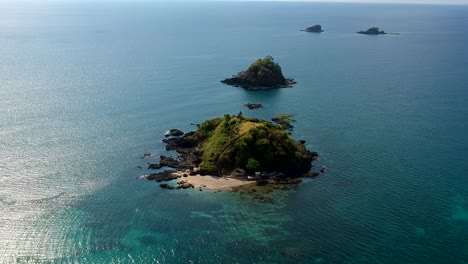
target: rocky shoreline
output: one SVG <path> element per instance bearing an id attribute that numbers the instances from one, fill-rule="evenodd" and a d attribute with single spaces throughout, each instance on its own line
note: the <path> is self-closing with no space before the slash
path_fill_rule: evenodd
<path id="1" fill-rule="evenodd" d="M 239 73 L 223 80 L 220 82 L 236 87 L 241 87 L 250 90 L 264 90 L 282 88 L 288 88 L 293 86 L 297 82 L 291 78 L 285 78 L 282 73 L 281 67 L 274 60 L 271 56 L 266 56 L 265 58 L 259 59 L 252 63 L 247 70 L 239 72 Z"/>
<path id="2" fill-rule="evenodd" d="M 294 79 L 290 78 L 286 79 L 282 82 L 277 83 L 272 85 L 260 85 L 256 83 L 251 81 L 247 76 L 246 72 L 241 72 L 231 77 L 221 81 L 221 82 L 231 86 L 244 88 L 250 90 L 265 90 L 283 88 L 289 88 L 293 87 L 293 85 L 297 83 Z"/>
<path id="3" fill-rule="evenodd" d="M 290 188 L 290 186 L 299 184 L 304 177 L 316 177 L 320 175 L 324 172 L 310 172 L 299 175 L 295 177 L 279 172 L 264 172 L 248 173 L 242 170 L 237 170 L 225 175 L 213 175 L 213 173 L 208 174 L 199 167 L 202 160 L 202 154 L 191 139 L 195 132 L 184 133 L 182 132 L 181 136 L 170 136 L 161 140 L 166 144 L 166 150 L 176 150 L 177 156 L 173 157 L 162 155 L 159 158 L 159 163 L 149 164 L 148 169 L 163 170 L 158 172 L 140 176 L 140 179 L 153 180 L 161 183 L 160 187 L 167 190 L 186 189 L 207 189 L 215 191 L 227 190 L 244 193 L 255 192 L 260 187 L 270 189 L 280 189 L 285 190 Z M 310 161 L 316 160 L 319 155 L 315 152 L 310 152 Z M 179 180 L 176 185 L 162 182 L 169 182 L 175 180 Z M 306 142 L 300 141 L 301 145 Z"/>

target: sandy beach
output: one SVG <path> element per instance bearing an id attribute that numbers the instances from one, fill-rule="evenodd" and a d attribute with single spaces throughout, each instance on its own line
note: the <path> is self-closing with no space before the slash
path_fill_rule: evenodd
<path id="1" fill-rule="evenodd" d="M 222 176 L 224 177 L 212 176 L 207 175 L 203 176 L 198 174 L 192 176 L 184 177 L 180 177 L 179 180 L 183 180 L 194 185 L 195 188 L 200 188 L 214 190 L 224 190 L 252 183 L 252 182 L 245 179 L 233 176 Z M 188 171 L 181 171 L 179 172 L 174 172 L 175 175 L 181 176 L 184 174 L 188 174 Z"/>

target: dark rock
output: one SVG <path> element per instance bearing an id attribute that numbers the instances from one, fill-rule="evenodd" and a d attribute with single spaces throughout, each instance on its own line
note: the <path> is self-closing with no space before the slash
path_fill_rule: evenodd
<path id="1" fill-rule="evenodd" d="M 250 109 L 256 109 L 263 108 L 263 105 L 260 103 L 245 103 L 244 106 Z"/>
<path id="2" fill-rule="evenodd" d="M 304 30 L 301 31 L 303 31 L 317 33 L 323 32 L 321 25 L 316 25 L 309 27 Z"/>
<path id="3" fill-rule="evenodd" d="M 148 180 L 154 180 L 158 182 L 164 181 L 168 181 L 173 180 L 178 178 L 177 176 L 173 174 L 175 172 L 170 170 L 166 170 L 161 172 L 151 174 L 146 176 L 145 178 Z"/>
<path id="4" fill-rule="evenodd" d="M 198 164 L 199 162 L 199 157 L 195 156 L 189 149 L 179 148 L 177 148 L 177 152 L 178 151 L 180 155 L 176 158 L 161 155 L 160 160 L 159 165 L 183 170 L 193 168 L 193 164 Z"/>
<path id="5" fill-rule="evenodd" d="M 327 168 L 328 167 L 324 166 L 320 169 L 320 173 L 322 173 L 326 172 Z"/>
<path id="6" fill-rule="evenodd" d="M 279 181 L 280 180 L 284 180 L 286 177 L 287 176 L 282 173 L 274 172 L 269 174 L 268 175 L 270 179 Z"/>
<path id="7" fill-rule="evenodd" d="M 380 31 L 378 27 L 373 27 L 369 28 L 369 29 L 365 31 L 360 31 L 356 33 L 360 34 L 372 35 L 387 34 L 383 31 Z"/>
<path id="8" fill-rule="evenodd" d="M 175 189 L 175 187 L 168 184 L 160 184 L 159 186 L 164 189 L 171 189 L 169 190 Z"/>
<path id="9" fill-rule="evenodd" d="M 167 151 L 176 150 L 177 150 L 177 146 L 176 145 L 166 144 L 165 148 Z"/>
<path id="10" fill-rule="evenodd" d="M 305 140 L 299 140 L 299 144 L 300 143 L 304 145 L 306 142 Z"/>
<path id="11" fill-rule="evenodd" d="M 275 117 L 270 120 L 280 125 L 285 129 L 291 130 L 295 127 L 288 122 L 286 122 L 281 118 Z"/>
<path id="12" fill-rule="evenodd" d="M 162 165 L 156 163 L 154 164 L 150 164 L 148 167 L 148 169 L 158 169 L 162 168 Z"/>
<path id="13" fill-rule="evenodd" d="M 163 156 L 163 154 L 160 158 L 160 166 L 165 166 L 174 168 L 178 168 L 180 162 L 177 160 L 171 157 Z"/>
<path id="14" fill-rule="evenodd" d="M 316 177 L 320 175 L 320 173 L 318 172 L 310 172 L 302 175 L 305 177 Z"/>
<path id="15" fill-rule="evenodd" d="M 296 178 L 290 178 L 280 181 L 275 182 L 275 184 L 290 185 L 296 185 L 302 182 L 302 179 Z"/>
<path id="16" fill-rule="evenodd" d="M 269 183 L 268 180 L 260 180 L 256 182 L 256 185 L 259 186 L 263 186 L 268 184 Z"/>
<path id="17" fill-rule="evenodd" d="M 319 154 L 316 152 L 309 152 L 312 160 L 314 161 L 318 159 L 319 158 Z"/>
<path id="18" fill-rule="evenodd" d="M 173 136 L 174 137 L 178 137 L 184 135 L 184 132 L 178 129 L 170 129 L 170 130 L 166 132 L 165 137 Z"/>
<path id="19" fill-rule="evenodd" d="M 142 157 L 140 158 L 143 159 L 148 158 L 152 156 L 152 154 L 150 153 L 144 153 Z"/>
<path id="20" fill-rule="evenodd" d="M 183 180 L 184 181 L 181 181 L 177 183 L 178 185 L 177 189 L 183 189 L 194 188 L 194 185 L 188 182 Z"/>
<path id="21" fill-rule="evenodd" d="M 176 150 L 186 148 L 190 148 L 194 147 L 194 142 L 190 140 L 190 136 L 193 135 L 194 132 L 188 132 L 190 133 L 186 133 L 184 137 L 175 137 L 164 139 L 163 138 L 162 142 L 166 143 L 166 150 Z"/>
<path id="22" fill-rule="evenodd" d="M 246 89 L 256 90 L 260 90 L 291 87 L 294 83 L 294 79 L 287 79 L 283 76 L 281 68 L 274 60 L 270 55 L 262 59 L 259 59 L 250 65 L 248 69 L 239 73 L 231 78 L 228 78 L 220 82 L 237 87 L 239 86 Z"/>
<path id="23" fill-rule="evenodd" d="M 162 142 L 166 143 L 166 150 L 175 150 L 177 149 L 179 144 L 183 141 L 183 138 L 171 138 L 167 139 L 163 139 Z"/>
<path id="24" fill-rule="evenodd" d="M 144 169 L 140 166 L 135 166 L 139 169 Z"/>

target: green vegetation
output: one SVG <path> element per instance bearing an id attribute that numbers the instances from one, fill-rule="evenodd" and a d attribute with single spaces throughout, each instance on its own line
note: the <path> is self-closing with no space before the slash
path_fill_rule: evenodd
<path id="1" fill-rule="evenodd" d="M 276 125 L 267 121 L 246 117 L 241 114 L 235 116 L 227 115 L 209 120 L 205 121 L 193 135 L 189 136 L 189 140 L 193 142 L 202 154 L 202 161 L 200 165 L 201 170 L 206 174 L 213 174 L 222 175 L 227 174 L 237 169 L 242 169 L 248 172 L 263 171 L 275 171 L 282 172 L 286 174 L 299 173 L 305 173 L 309 171 L 311 159 L 310 152 L 306 150 L 302 144 L 293 140 L 283 126 Z M 285 120 L 292 120 L 291 116 Z"/>
<path id="2" fill-rule="evenodd" d="M 293 117 L 293 115 L 292 114 L 282 113 L 277 113 L 273 119 L 272 117 L 272 121 L 278 124 L 285 130 L 287 130 L 291 132 L 293 129 L 293 125 L 291 124 L 296 122 L 296 121 Z"/>
<path id="3" fill-rule="evenodd" d="M 253 158 L 249 158 L 247 162 L 246 169 L 251 172 L 254 172 L 260 170 L 261 166 L 260 168 L 260 163 L 256 160 Z"/>
<path id="4" fill-rule="evenodd" d="M 258 90 L 292 87 L 292 85 L 296 83 L 293 79 L 286 79 L 283 75 L 282 70 L 278 63 L 274 62 L 273 57 L 269 56 L 264 57 L 266 58 L 259 59 L 255 61 L 251 64 L 247 70 L 240 72 L 236 75 L 235 74 L 232 78 L 228 78 L 221 81 L 226 84 L 245 88 L 254 90 Z"/>
<path id="5" fill-rule="evenodd" d="M 285 82 L 285 78 L 283 75 L 281 68 L 278 63 L 275 63 L 273 57 L 267 55 L 264 59 L 259 59 L 250 65 L 246 73 L 249 79 L 254 80 L 255 84 L 268 86 L 276 84 Z"/>

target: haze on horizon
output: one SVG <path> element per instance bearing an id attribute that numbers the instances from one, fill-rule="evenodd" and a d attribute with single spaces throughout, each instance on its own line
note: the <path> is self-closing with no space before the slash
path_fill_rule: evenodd
<path id="1" fill-rule="evenodd" d="M 232 1 L 254 1 L 277 2 L 309 2 L 338 3 L 388 3 L 409 4 L 464 4 L 464 5 L 468 4 L 468 0 L 229 0 Z M 217 0 L 212 0 L 215 1 Z M 220 0 L 223 1 L 225 0 Z"/>
<path id="2" fill-rule="evenodd" d="M 85 2 L 89 3 L 96 2 L 96 3 L 103 2 L 166 2 L 293 2 L 332 3 L 376 3 L 374 4 L 382 3 L 389 4 L 390 3 L 400 4 L 451 4 L 468 5 L 468 0 L 43 0 L 39 2 L 34 0 L 0 0 L 0 4 L 27 3 L 35 3 L 58 2 Z"/>
<path id="3" fill-rule="evenodd" d="M 332 2 L 339 3 L 387 3 L 410 4 L 464 4 L 468 4 L 468 0 L 237 0 L 238 1 L 264 1 L 269 2 L 267 1 L 274 2 L 311 2 L 334 3 Z"/>
<path id="4" fill-rule="evenodd" d="M 171 2 L 175 1 L 180 2 L 215 2 L 297 2 L 334 3 L 386 3 L 409 4 L 468 4 L 468 0 L 103 0 L 106 1 L 131 1 L 154 2 Z M 91 2 L 94 1 L 102 1 L 100 0 L 87 0 Z"/>

